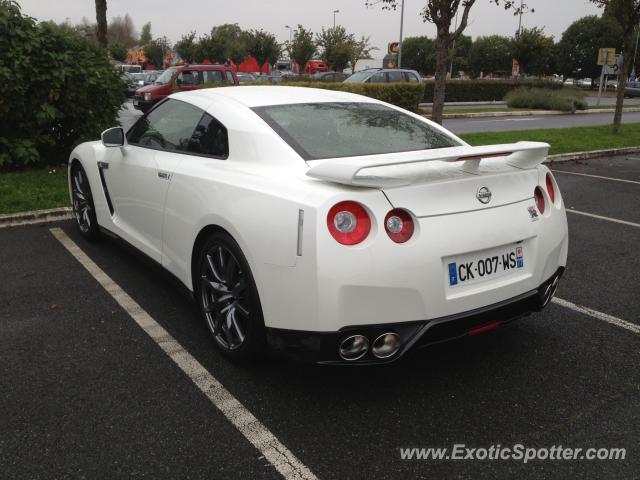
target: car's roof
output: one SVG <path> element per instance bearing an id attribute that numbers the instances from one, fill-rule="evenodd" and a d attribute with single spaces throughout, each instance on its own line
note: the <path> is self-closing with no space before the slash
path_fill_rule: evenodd
<path id="1" fill-rule="evenodd" d="M 222 97 L 230 99 L 250 108 L 262 106 L 302 103 L 343 102 L 377 102 L 370 98 L 346 92 L 331 90 L 302 87 L 276 86 L 266 86 L 238 86 L 202 89 L 174 94 L 176 98 L 181 98 L 197 100 L 212 100 Z"/>

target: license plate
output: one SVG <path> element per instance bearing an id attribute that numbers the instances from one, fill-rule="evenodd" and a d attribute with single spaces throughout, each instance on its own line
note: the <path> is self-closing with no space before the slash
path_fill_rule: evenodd
<path id="1" fill-rule="evenodd" d="M 524 269 L 524 247 L 520 245 L 516 246 L 490 250 L 452 258 L 446 261 L 448 276 L 449 286 L 454 287 L 482 281 L 495 278 Z"/>

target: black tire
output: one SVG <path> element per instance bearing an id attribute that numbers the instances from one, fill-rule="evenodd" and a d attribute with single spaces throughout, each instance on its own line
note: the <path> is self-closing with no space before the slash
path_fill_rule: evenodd
<path id="1" fill-rule="evenodd" d="M 76 223 L 81 235 L 87 239 L 93 241 L 99 238 L 100 234 L 99 226 L 97 221 L 92 194 L 89 182 L 85 171 L 80 163 L 75 161 L 70 170 L 70 180 L 73 212 Z"/>
<path id="2" fill-rule="evenodd" d="M 194 274 L 194 289 L 201 314 L 213 338 L 217 348 L 229 359 L 238 363 L 245 363 L 252 360 L 265 350 L 265 327 L 257 288 L 248 264 L 241 250 L 232 237 L 223 232 L 217 232 L 207 238 L 199 252 Z"/>

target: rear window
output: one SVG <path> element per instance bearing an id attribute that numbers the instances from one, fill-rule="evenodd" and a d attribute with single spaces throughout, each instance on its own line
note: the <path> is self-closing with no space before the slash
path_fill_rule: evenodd
<path id="1" fill-rule="evenodd" d="M 252 109 L 262 118 L 299 154 L 306 160 L 370 155 L 450 147 L 460 145 L 457 141 L 446 134 L 435 129 L 426 123 L 402 112 L 383 105 L 367 103 L 310 103 L 257 107 Z"/>

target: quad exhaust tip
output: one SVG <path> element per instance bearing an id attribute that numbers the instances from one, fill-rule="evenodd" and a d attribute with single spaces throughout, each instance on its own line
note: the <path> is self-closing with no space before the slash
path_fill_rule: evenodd
<path id="1" fill-rule="evenodd" d="M 340 343 L 339 350 L 339 355 L 343 360 L 350 361 L 355 361 L 360 359 L 366 355 L 371 349 L 371 354 L 378 359 L 386 359 L 391 357 L 397 353 L 401 346 L 401 341 L 399 335 L 393 332 L 387 332 L 378 336 L 371 345 L 369 339 L 364 335 L 358 334 L 347 337 Z"/>

